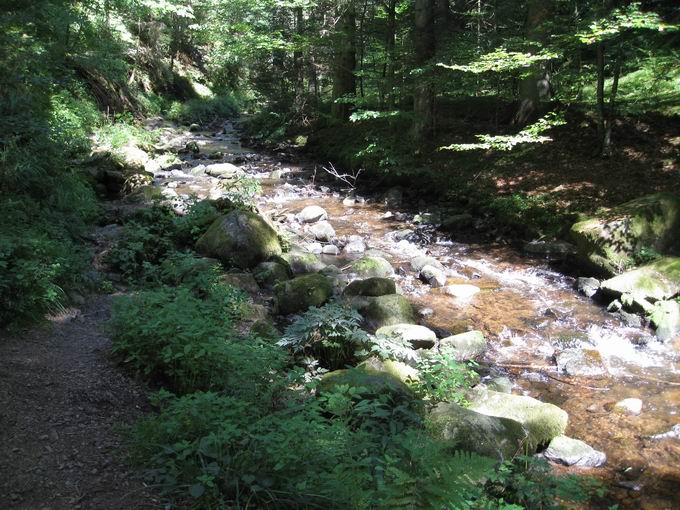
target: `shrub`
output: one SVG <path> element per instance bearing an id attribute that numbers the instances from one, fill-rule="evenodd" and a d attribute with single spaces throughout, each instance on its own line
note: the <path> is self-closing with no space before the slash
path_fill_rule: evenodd
<path id="1" fill-rule="evenodd" d="M 217 118 L 228 118 L 232 117 L 238 113 L 238 104 L 235 98 L 230 95 L 220 95 L 210 98 L 202 98 L 192 99 L 183 103 L 177 102 L 173 102 L 166 113 L 168 119 L 173 120 L 187 124 L 192 123 L 205 124 Z"/>
<path id="2" fill-rule="evenodd" d="M 419 373 L 419 381 L 416 386 L 421 396 L 433 402 L 455 402 L 459 404 L 466 404 L 465 391 L 477 382 L 479 377 L 472 369 L 474 362 L 463 363 L 457 361 L 451 353 L 444 353 L 420 360 L 418 365 Z"/>
<path id="3" fill-rule="evenodd" d="M 124 365 L 149 377 L 166 381 L 170 387 L 182 392 L 210 389 L 238 394 L 242 393 L 269 394 L 269 372 L 283 358 L 280 350 L 256 339 L 241 340 L 235 332 L 233 324 L 245 311 L 245 299 L 243 294 L 226 285 L 219 285 L 212 289 L 206 299 L 199 299 L 188 286 L 163 287 L 120 298 L 115 302 L 112 323 L 114 333 L 113 352 L 120 357 Z M 246 379 L 250 382 L 244 387 L 242 379 Z"/>
<path id="4" fill-rule="evenodd" d="M 209 227 L 220 214 L 213 200 L 193 200 L 189 206 L 185 215 L 177 217 L 174 222 L 175 224 L 175 234 L 176 238 L 180 243 L 193 246 L 198 239 Z"/>
<path id="5" fill-rule="evenodd" d="M 352 361 L 357 350 L 365 346 L 369 340 L 369 335 L 360 328 L 361 315 L 356 311 L 336 303 L 329 303 L 319 308 L 313 307 L 301 315 L 297 316 L 291 325 L 287 327 L 283 336 L 278 343 L 281 346 L 290 348 L 295 355 L 312 356 L 318 359 L 325 368 L 332 369 L 340 368 Z"/>

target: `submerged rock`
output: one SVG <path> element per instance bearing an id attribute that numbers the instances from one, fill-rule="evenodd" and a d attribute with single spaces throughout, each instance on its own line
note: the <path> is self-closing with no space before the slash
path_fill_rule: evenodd
<path id="1" fill-rule="evenodd" d="M 605 464 L 606 460 L 606 454 L 596 450 L 584 442 L 579 440 L 560 435 L 552 439 L 547 449 L 545 450 L 544 455 L 549 460 L 569 466 L 590 467 L 599 467 Z"/>
<path id="2" fill-rule="evenodd" d="M 273 256 L 281 255 L 281 249 L 276 231 L 261 216 L 249 211 L 235 210 L 216 219 L 204 234 L 199 238 L 196 247 L 199 252 L 207 256 L 217 258 L 225 264 L 231 264 L 243 268 L 251 268 Z"/>
<path id="3" fill-rule="evenodd" d="M 275 292 L 277 307 L 280 313 L 285 315 L 293 313 L 303 312 L 312 306 L 319 307 L 328 301 L 332 295 L 332 285 L 328 278 L 320 274 L 316 273 L 297 277 L 291 280 L 280 283 L 275 287 Z"/>
<path id="4" fill-rule="evenodd" d="M 558 371 L 570 376 L 594 377 L 601 377 L 607 374 L 600 352 L 594 349 L 576 348 L 563 350 L 555 355 Z"/>
<path id="5" fill-rule="evenodd" d="M 481 455 L 502 460 L 509 460 L 522 452 L 528 436 L 527 432 L 520 422 L 509 418 L 492 416 L 464 408 L 454 403 L 439 403 L 428 416 L 429 429 L 435 437 L 448 443 L 454 448 L 477 453 Z"/>
<path id="6" fill-rule="evenodd" d="M 396 294 L 396 284 L 391 278 L 374 277 L 362 280 L 355 280 L 346 287 L 344 291 L 344 295 L 349 296 L 369 296 L 376 297 L 385 295 Z"/>
<path id="7" fill-rule="evenodd" d="M 365 256 L 353 262 L 349 267 L 349 271 L 356 274 L 361 277 L 365 278 L 374 277 L 389 277 L 394 274 L 394 270 L 391 264 L 384 258 L 377 256 Z"/>
<path id="8" fill-rule="evenodd" d="M 631 201 L 603 212 L 594 217 L 574 224 L 571 229 L 571 236 L 576 246 L 579 261 L 588 270 L 600 275 L 609 277 L 634 264 L 634 255 L 643 249 L 651 248 L 660 253 L 673 253 L 680 249 L 680 196 L 670 193 L 657 193 Z"/>
<path id="9" fill-rule="evenodd" d="M 397 324 L 406 324 L 416 322 L 416 317 L 413 308 L 408 299 L 401 295 L 393 294 L 370 298 L 363 298 L 371 300 L 361 311 L 370 329 L 376 330 L 382 327 Z"/>
<path id="10" fill-rule="evenodd" d="M 508 418 L 518 421 L 524 426 L 528 433 L 528 446 L 530 451 L 560 435 L 564 434 L 568 423 L 568 416 L 566 412 L 553 404 L 545 403 L 530 397 L 496 392 L 483 388 L 472 390 L 469 397 L 471 403 L 470 409 L 486 415 Z"/>
<path id="11" fill-rule="evenodd" d="M 453 284 L 445 286 L 442 290 L 446 294 L 452 296 L 459 299 L 470 299 L 475 295 L 480 292 L 480 288 L 474 285 L 468 284 Z"/>
<path id="12" fill-rule="evenodd" d="M 426 327 L 412 324 L 393 324 L 395 325 L 384 326 L 378 329 L 375 334 L 378 337 L 387 337 L 385 338 L 397 337 L 409 342 L 414 349 L 429 348 L 433 347 L 437 338 L 435 332 Z"/>
<path id="13" fill-rule="evenodd" d="M 619 413 L 632 415 L 636 416 L 640 414 L 642 410 L 643 404 L 642 400 L 635 398 L 626 398 L 616 403 L 613 408 L 614 411 Z"/>
<path id="14" fill-rule="evenodd" d="M 313 223 L 319 221 L 326 220 L 328 216 L 327 212 L 320 206 L 313 205 L 305 207 L 301 212 L 299 212 L 296 216 L 297 221 L 301 223 Z"/>
<path id="15" fill-rule="evenodd" d="M 464 361 L 472 359 L 482 355 L 487 350 L 487 343 L 481 331 L 471 331 L 447 337 L 440 340 L 440 351 L 453 353 L 457 361 Z"/>

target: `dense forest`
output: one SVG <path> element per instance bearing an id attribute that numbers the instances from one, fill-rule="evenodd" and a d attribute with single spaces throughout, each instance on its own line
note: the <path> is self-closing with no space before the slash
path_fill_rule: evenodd
<path id="1" fill-rule="evenodd" d="M 680 7 L 668 0 L 3 0 L 0 5 L 0 368 L 0 508 L 175 508 L 538 509 L 579 508 L 668 509 L 680 506 L 680 364 Z"/>

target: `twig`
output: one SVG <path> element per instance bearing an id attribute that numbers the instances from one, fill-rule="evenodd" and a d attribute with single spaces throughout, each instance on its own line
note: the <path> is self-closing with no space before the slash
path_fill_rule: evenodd
<path id="1" fill-rule="evenodd" d="M 357 170 L 353 170 L 352 174 L 344 173 L 346 174 L 341 174 L 337 171 L 332 163 L 329 163 L 330 168 L 322 167 L 322 169 L 337 179 L 345 183 L 349 186 L 349 190 L 354 190 L 356 187 L 356 182 L 358 178 L 363 171 L 363 167 Z"/>

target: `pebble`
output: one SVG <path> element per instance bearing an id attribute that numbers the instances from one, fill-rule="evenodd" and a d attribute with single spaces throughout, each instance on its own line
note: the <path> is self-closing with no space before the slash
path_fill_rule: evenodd
<path id="1" fill-rule="evenodd" d="M 614 405 L 614 411 L 617 412 L 636 416 L 640 414 L 643 406 L 642 400 L 635 398 L 629 398 L 621 400 Z"/>

